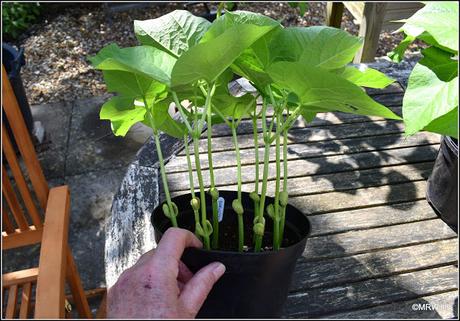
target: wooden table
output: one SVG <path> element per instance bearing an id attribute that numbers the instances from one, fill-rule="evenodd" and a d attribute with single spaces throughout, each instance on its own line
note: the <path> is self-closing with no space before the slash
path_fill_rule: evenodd
<path id="1" fill-rule="evenodd" d="M 458 298 L 457 265 L 457 235 L 437 217 L 425 199 L 426 180 L 430 173 L 439 147 L 440 135 L 422 133 L 406 138 L 403 134 L 403 124 L 398 121 L 340 113 L 321 114 L 309 125 L 298 120 L 289 135 L 289 202 L 307 214 L 312 224 L 312 233 L 303 256 L 299 260 L 285 309 L 285 317 L 364 318 L 444 318 L 456 316 Z M 216 180 L 219 189 L 236 190 L 236 166 L 230 130 L 224 125 L 213 127 L 213 157 Z M 239 128 L 239 141 L 242 155 L 244 191 L 253 191 L 254 155 L 251 122 L 242 122 Z M 188 192 L 188 176 L 185 152 L 182 148 L 167 164 L 169 186 L 173 196 Z M 369 91 L 373 98 L 400 114 L 403 88 L 399 82 L 382 91 Z M 202 165 L 207 168 L 206 140 L 204 133 L 200 146 Z M 404 70 L 382 69 L 402 78 L 407 76 Z M 272 157 L 269 178 L 274 179 L 275 170 Z M 272 194 L 274 184 L 270 184 L 269 194 Z M 208 171 L 204 179 L 208 182 Z"/>

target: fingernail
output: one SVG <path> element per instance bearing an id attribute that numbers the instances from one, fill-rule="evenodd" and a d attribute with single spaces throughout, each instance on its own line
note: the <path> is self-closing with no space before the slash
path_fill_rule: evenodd
<path id="1" fill-rule="evenodd" d="M 215 275 L 216 279 L 220 278 L 224 273 L 226 269 L 226 268 L 222 263 L 218 262 L 216 262 L 214 267 L 213 270 L 213 274 Z"/>

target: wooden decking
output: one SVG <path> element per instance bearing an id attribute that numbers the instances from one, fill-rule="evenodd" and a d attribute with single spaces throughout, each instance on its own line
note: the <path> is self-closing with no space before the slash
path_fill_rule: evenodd
<path id="1" fill-rule="evenodd" d="M 440 136 L 424 132 L 405 138 L 402 122 L 340 113 L 321 114 L 310 124 L 306 125 L 299 120 L 289 134 L 289 201 L 308 215 L 312 224 L 312 233 L 303 256 L 299 261 L 285 311 L 285 317 L 361 318 L 451 318 L 456 316 L 458 301 L 458 268 L 457 235 L 437 217 L 425 200 L 426 180 L 430 174 L 439 146 Z M 221 189 L 236 190 L 236 165 L 230 131 L 224 124 L 213 128 L 213 159 L 217 185 Z M 239 141 L 242 155 L 244 191 L 252 191 L 254 178 L 254 154 L 251 122 L 241 123 Z M 174 195 L 186 193 L 189 185 L 185 152 L 181 152 L 167 163 L 169 187 Z M 397 84 L 383 91 L 372 91 L 373 98 L 400 114 L 403 89 Z M 207 169 L 206 139 L 204 134 L 201 144 L 202 166 Z M 272 181 L 275 176 L 274 156 L 272 156 L 269 177 Z M 273 193 L 273 183 L 268 192 Z"/>

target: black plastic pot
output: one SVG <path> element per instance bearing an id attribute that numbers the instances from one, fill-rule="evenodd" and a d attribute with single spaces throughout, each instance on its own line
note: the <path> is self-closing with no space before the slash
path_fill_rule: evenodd
<path id="1" fill-rule="evenodd" d="M 458 147 L 458 141 L 448 136 L 444 136 L 431 174 L 428 180 L 426 195 L 428 201 L 440 218 L 451 227 L 454 231 L 458 233 Z"/>
<path id="2" fill-rule="evenodd" d="M 296 262 L 305 249 L 307 238 L 310 232 L 310 223 L 306 216 L 293 206 L 289 204 L 286 212 L 285 237 L 281 251 L 267 251 L 256 253 L 250 251 L 242 253 L 232 250 L 207 250 L 191 248 L 186 249 L 181 259 L 189 268 L 194 273 L 211 262 L 220 261 L 226 266 L 226 272 L 215 285 L 205 302 L 197 317 L 202 318 L 273 318 L 280 317 L 286 300 Z M 232 191 L 219 191 L 220 196 L 225 199 L 224 214 L 223 218 L 219 225 L 220 244 L 224 243 L 236 249 L 237 243 L 228 240 L 233 236 L 237 236 L 237 218 L 231 206 L 232 200 L 237 197 L 236 192 Z M 179 227 L 193 231 L 194 223 L 194 217 L 190 205 L 191 194 L 185 194 L 172 199 L 178 207 L 180 213 L 177 218 Z M 244 220 L 245 226 L 245 245 L 252 244 L 252 234 L 253 206 L 248 193 L 243 193 Z M 161 205 L 154 210 L 151 218 L 155 231 L 157 243 L 162 235 L 171 225 L 169 219 L 164 216 Z M 267 217 L 266 230 L 263 246 L 271 246 L 272 221 Z M 207 208 L 211 209 L 211 198 L 207 195 Z M 273 203 L 273 198 L 267 197 L 266 204 Z M 212 215 L 208 212 L 210 221 Z"/>
<path id="3" fill-rule="evenodd" d="M 21 67 L 25 64 L 24 51 L 22 47 L 19 51 L 13 47 L 5 43 L 2 43 L 2 63 L 5 67 L 10 82 L 19 105 L 20 109 L 29 132 L 32 135 L 34 124 L 32 115 L 25 91 L 20 73 Z M 3 120 L 9 133 L 10 138 L 14 139 L 11 132 L 7 118 L 3 114 Z M 13 143 L 15 145 L 14 140 Z"/>

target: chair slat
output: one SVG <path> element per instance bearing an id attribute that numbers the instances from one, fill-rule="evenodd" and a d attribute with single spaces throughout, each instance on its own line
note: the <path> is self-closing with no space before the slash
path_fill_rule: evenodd
<path id="1" fill-rule="evenodd" d="M 3 151 L 5 155 L 13 175 L 22 198 L 34 225 L 37 227 L 42 227 L 42 222 L 38 211 L 34 203 L 33 199 L 21 170 L 20 166 L 15 154 L 14 149 L 11 142 L 4 124 L 2 125 Z"/>
<path id="2" fill-rule="evenodd" d="M 19 318 L 24 319 L 28 318 L 30 308 L 30 304 L 32 291 L 32 284 L 30 283 L 25 283 L 22 288 L 21 303 L 19 315 Z"/>
<path id="3" fill-rule="evenodd" d="M 8 234 L 11 234 L 15 232 L 15 229 L 9 218 L 6 206 L 5 205 L 7 204 L 3 204 L 2 213 L 2 217 L 3 227 L 4 231 Z"/>
<path id="4" fill-rule="evenodd" d="M 18 285 L 13 285 L 9 288 L 8 293 L 8 300 L 7 304 L 6 313 L 5 315 L 7 319 L 11 319 L 14 318 L 16 308 L 17 300 Z"/>
<path id="5" fill-rule="evenodd" d="M 15 141 L 17 144 L 27 168 L 30 179 L 41 207 L 46 210 L 46 204 L 47 204 L 49 189 L 48 185 L 35 152 L 34 147 L 26 126 L 17 101 L 10 83 L 4 66 L 2 64 L 2 95 L 3 101 L 2 105 L 13 133 Z"/>
<path id="6" fill-rule="evenodd" d="M 66 262 L 67 262 L 66 278 L 73 297 L 73 300 L 75 304 L 80 317 L 87 318 L 91 318 L 92 314 L 90 308 L 86 299 L 86 297 L 76 265 L 70 248 L 67 244 Z"/>
<path id="7" fill-rule="evenodd" d="M 17 271 L 6 273 L 2 275 L 2 284 L 4 287 L 8 287 L 17 284 L 15 285 L 20 284 L 31 283 L 36 282 L 38 275 L 38 268 L 31 268 L 29 269 L 28 269 Z"/>
<path id="8" fill-rule="evenodd" d="M 2 164 L 2 174 L 3 194 L 13 215 L 18 226 L 20 230 L 29 230 L 29 226 L 20 205 L 13 188 L 7 174 L 6 170 Z"/>

